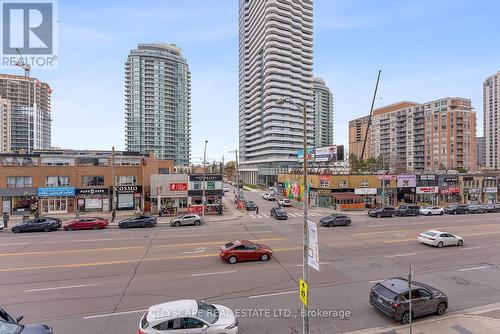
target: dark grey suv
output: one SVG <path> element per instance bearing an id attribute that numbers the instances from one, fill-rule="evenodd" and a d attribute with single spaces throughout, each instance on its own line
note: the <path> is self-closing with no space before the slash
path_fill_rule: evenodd
<path id="1" fill-rule="evenodd" d="M 408 324 L 410 319 L 409 312 L 409 294 L 408 281 L 404 278 L 391 278 L 378 283 L 371 289 L 370 296 L 370 303 L 384 314 L 404 324 Z M 415 318 L 431 314 L 444 315 L 448 306 L 448 298 L 444 293 L 428 285 L 417 282 L 412 282 L 412 318 Z"/>

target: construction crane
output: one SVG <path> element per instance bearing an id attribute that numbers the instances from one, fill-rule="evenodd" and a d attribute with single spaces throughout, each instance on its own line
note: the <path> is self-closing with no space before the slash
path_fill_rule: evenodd
<path id="1" fill-rule="evenodd" d="M 18 48 L 16 48 L 16 50 L 19 56 L 19 58 L 15 65 L 24 69 L 24 73 L 25 77 L 29 77 L 30 73 L 31 67 L 30 65 L 23 62 L 23 59 L 21 54 Z"/>

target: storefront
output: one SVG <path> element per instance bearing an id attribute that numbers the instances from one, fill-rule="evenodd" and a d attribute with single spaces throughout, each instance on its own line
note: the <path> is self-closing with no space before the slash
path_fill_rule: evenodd
<path id="1" fill-rule="evenodd" d="M 88 211 L 110 211 L 109 188 L 76 188 L 77 206 L 77 210 L 81 212 Z"/>
<path id="2" fill-rule="evenodd" d="M 415 203 L 416 199 L 416 175 L 397 175 L 397 199 L 398 203 Z"/>
<path id="3" fill-rule="evenodd" d="M 481 201 L 482 196 L 481 195 L 481 188 L 465 188 L 463 189 L 464 201 L 466 203 L 472 202 L 476 203 L 480 203 Z"/>
<path id="4" fill-rule="evenodd" d="M 458 175 L 448 174 L 438 175 L 439 195 L 439 204 L 444 205 L 452 203 L 460 203 L 461 201 L 459 182 L 459 178 Z"/>
<path id="5" fill-rule="evenodd" d="M 223 195 L 222 174 L 207 174 L 204 176 L 201 174 L 190 174 L 189 177 L 188 191 L 188 195 L 191 199 L 192 204 L 203 205 L 203 191 L 205 192 L 206 200 L 206 204 L 215 204 L 221 201 Z M 203 181 L 205 178 L 205 185 L 203 185 Z"/>
<path id="6" fill-rule="evenodd" d="M 175 215 L 179 213 L 185 213 L 190 203 L 188 195 L 188 183 L 189 179 L 187 174 L 153 174 L 151 177 L 151 196 L 152 204 L 151 211 L 157 213 L 162 209 L 162 213 L 170 215 Z"/>
<path id="7" fill-rule="evenodd" d="M 416 202 L 423 205 L 427 204 L 430 205 L 438 205 L 439 201 L 439 194 L 438 179 L 437 175 L 431 174 L 425 174 L 421 175 L 416 175 Z"/>
<path id="8" fill-rule="evenodd" d="M 482 189 L 483 197 L 483 203 L 497 203 L 498 197 L 497 198 L 498 190 L 497 176 L 495 175 L 485 175 L 483 181 Z"/>
<path id="9" fill-rule="evenodd" d="M 310 191 L 310 204 L 314 206 L 321 207 L 330 207 L 332 203 L 331 190 L 329 189 L 315 189 L 311 188 Z"/>
<path id="10" fill-rule="evenodd" d="M 37 188 L 4 188 L 0 190 L 0 195 L 2 207 L 2 213 L 7 213 L 15 215 L 32 214 L 36 212 L 38 206 L 37 193 Z"/>
<path id="11" fill-rule="evenodd" d="M 143 196 L 142 191 L 142 186 L 115 186 L 116 199 L 116 208 L 119 210 L 142 210 L 142 200 Z"/>
<path id="12" fill-rule="evenodd" d="M 38 188 L 38 196 L 42 215 L 43 214 L 50 214 L 63 213 L 74 212 L 75 187 L 59 187 L 61 188 L 52 187 L 50 188 Z"/>
<path id="13" fill-rule="evenodd" d="M 363 210 L 365 207 L 364 201 L 362 196 L 357 195 L 353 192 L 333 192 L 331 194 L 334 205 L 337 210 Z"/>
<path id="14" fill-rule="evenodd" d="M 377 201 L 376 202 L 377 194 L 377 188 L 355 188 L 355 194 L 363 197 L 365 206 L 367 208 L 372 208 L 376 207 Z"/>

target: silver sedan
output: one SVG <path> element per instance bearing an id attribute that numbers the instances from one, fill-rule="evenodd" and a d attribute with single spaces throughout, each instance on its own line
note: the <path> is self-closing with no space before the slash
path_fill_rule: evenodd
<path id="1" fill-rule="evenodd" d="M 461 237 L 450 233 L 437 230 L 429 230 L 422 233 L 418 235 L 418 241 L 433 246 L 440 248 L 444 246 L 462 246 L 464 243 L 464 239 Z"/>

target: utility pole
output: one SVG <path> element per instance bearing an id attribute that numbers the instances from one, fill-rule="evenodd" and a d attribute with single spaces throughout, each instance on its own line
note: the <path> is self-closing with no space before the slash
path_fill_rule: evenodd
<path id="1" fill-rule="evenodd" d="M 410 269 L 408 278 L 409 294 L 409 334 L 412 334 L 412 289 L 413 269 L 413 265 L 410 265 Z"/>
<path id="2" fill-rule="evenodd" d="M 237 195 L 238 201 L 240 198 L 240 190 L 239 183 L 240 185 L 239 171 L 238 154 L 238 150 L 236 149 L 233 151 L 228 152 L 231 153 L 235 152 L 236 165 L 237 183 Z"/>
<path id="3" fill-rule="evenodd" d="M 115 164 L 115 149 L 116 148 L 112 147 L 112 163 L 111 161 L 112 169 L 112 217 L 111 221 L 113 222 L 115 221 L 116 211 L 116 187 Z"/>
<path id="4" fill-rule="evenodd" d="M 309 268 L 308 263 L 309 249 L 308 212 L 308 208 L 309 192 L 307 179 L 308 175 L 307 146 L 307 114 L 306 103 L 304 100 L 303 105 L 303 148 L 304 152 L 303 156 L 304 184 L 304 198 L 303 211 L 304 215 L 303 234 L 303 279 L 308 286 L 309 282 Z M 309 334 L 309 325 L 308 302 L 308 292 L 305 297 L 305 301 L 303 304 L 304 317 L 303 318 L 303 334 Z"/>
<path id="5" fill-rule="evenodd" d="M 204 220 L 205 215 L 206 203 L 206 195 L 205 191 L 206 185 L 206 152 L 208 140 L 205 140 L 204 152 L 203 169 L 203 175 L 202 194 L 202 206 L 203 204 L 202 213 L 202 217 Z"/>
<path id="6" fill-rule="evenodd" d="M 386 181 L 385 183 L 386 174 L 384 160 L 384 155 L 382 155 L 382 162 L 383 174 L 382 179 L 383 177 L 382 184 L 382 206 L 385 206 L 385 189 Z"/>

